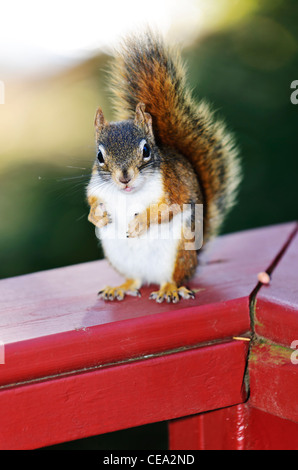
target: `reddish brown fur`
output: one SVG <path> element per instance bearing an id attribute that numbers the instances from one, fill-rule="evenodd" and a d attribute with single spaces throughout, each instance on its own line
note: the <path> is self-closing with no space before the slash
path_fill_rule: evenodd
<path id="1" fill-rule="evenodd" d="M 134 37 L 127 40 L 116 60 L 111 76 L 116 107 L 120 119 L 126 119 L 132 116 L 139 101 L 145 103 L 146 109 L 152 116 L 153 130 L 158 145 L 162 147 L 169 147 L 185 157 L 192 165 L 198 179 L 204 199 L 204 240 L 217 233 L 227 212 L 234 203 L 237 187 L 240 179 L 239 175 L 240 171 L 236 151 L 233 145 L 233 141 L 222 122 L 215 121 L 212 113 L 204 103 L 196 104 L 191 97 L 189 90 L 185 87 L 185 70 L 178 52 L 166 47 L 161 40 L 148 33 L 144 38 L 139 39 Z"/>
<path id="2" fill-rule="evenodd" d="M 197 250 L 185 250 L 185 243 L 189 243 L 189 240 L 186 240 L 182 233 L 182 236 L 178 246 L 175 265 L 173 273 L 173 279 L 179 287 L 186 281 L 190 279 L 194 274 L 198 263 L 197 254 Z"/>

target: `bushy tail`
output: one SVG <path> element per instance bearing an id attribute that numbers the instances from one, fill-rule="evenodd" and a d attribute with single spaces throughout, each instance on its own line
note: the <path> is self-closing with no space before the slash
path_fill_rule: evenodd
<path id="1" fill-rule="evenodd" d="M 233 141 L 222 122 L 216 121 L 208 107 L 204 102 L 195 104 L 186 85 L 186 78 L 185 67 L 177 51 L 165 46 L 162 40 L 155 35 L 148 33 L 141 38 L 130 37 L 126 40 L 117 55 L 111 73 L 111 82 L 117 116 L 120 120 L 133 118 L 137 102 L 143 102 L 146 106 L 146 110 L 152 115 L 154 135 L 159 146 L 168 146 L 177 150 L 191 162 L 198 177 L 204 198 L 204 240 L 218 233 L 225 215 L 234 203 L 237 189 L 240 179 L 240 167 Z"/>

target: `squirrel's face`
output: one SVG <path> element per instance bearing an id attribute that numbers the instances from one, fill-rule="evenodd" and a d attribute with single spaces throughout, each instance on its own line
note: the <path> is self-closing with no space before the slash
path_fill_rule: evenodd
<path id="1" fill-rule="evenodd" d="M 135 120 L 131 120 L 109 123 L 105 122 L 101 109 L 97 112 L 96 123 L 97 157 L 93 169 L 93 175 L 98 175 L 104 183 L 116 185 L 118 189 L 129 193 L 143 186 L 147 177 L 148 177 L 159 168 L 159 157 L 157 149 L 154 142 L 152 128 L 147 126 L 144 118 L 148 120 L 148 114 L 137 108 L 136 116 Z"/>

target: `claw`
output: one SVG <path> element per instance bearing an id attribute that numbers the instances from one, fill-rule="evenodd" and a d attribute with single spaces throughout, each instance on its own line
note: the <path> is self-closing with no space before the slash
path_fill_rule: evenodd
<path id="1" fill-rule="evenodd" d="M 139 290 L 137 289 L 132 289 L 134 290 L 130 290 L 125 293 L 128 295 L 129 295 L 137 297 L 141 297 L 141 294 Z"/>
<path id="2" fill-rule="evenodd" d="M 108 301 L 112 301 L 116 300 L 121 301 L 124 299 L 125 295 L 128 295 L 138 297 L 142 297 L 138 287 L 140 287 L 140 282 L 132 280 L 128 280 L 123 284 L 117 287 L 112 287 L 108 286 L 98 292 L 98 296 L 103 299 Z"/>
<path id="3" fill-rule="evenodd" d="M 195 295 L 193 291 L 185 287 L 178 288 L 175 283 L 166 283 L 161 286 L 159 291 L 152 292 L 149 297 L 149 299 L 154 299 L 157 303 L 161 303 L 165 300 L 168 303 L 179 303 L 180 298 L 187 299 L 194 299 Z"/>
<path id="4" fill-rule="evenodd" d="M 191 290 L 185 287 L 181 287 L 178 289 L 179 295 L 179 296 L 183 298 L 184 299 L 195 299 L 195 295 L 194 291 Z"/>

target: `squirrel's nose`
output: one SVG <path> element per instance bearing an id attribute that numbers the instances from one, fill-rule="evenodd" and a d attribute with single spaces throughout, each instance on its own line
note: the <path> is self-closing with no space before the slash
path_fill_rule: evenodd
<path id="1" fill-rule="evenodd" d="M 124 173 L 120 176 L 119 177 L 119 181 L 124 184 L 128 184 L 131 180 L 131 179 L 127 174 L 127 173 L 122 172 Z"/>
<path id="2" fill-rule="evenodd" d="M 129 183 L 131 179 L 128 177 L 126 177 L 126 178 L 122 176 L 122 177 L 119 178 L 119 181 L 124 184 L 128 184 Z"/>

